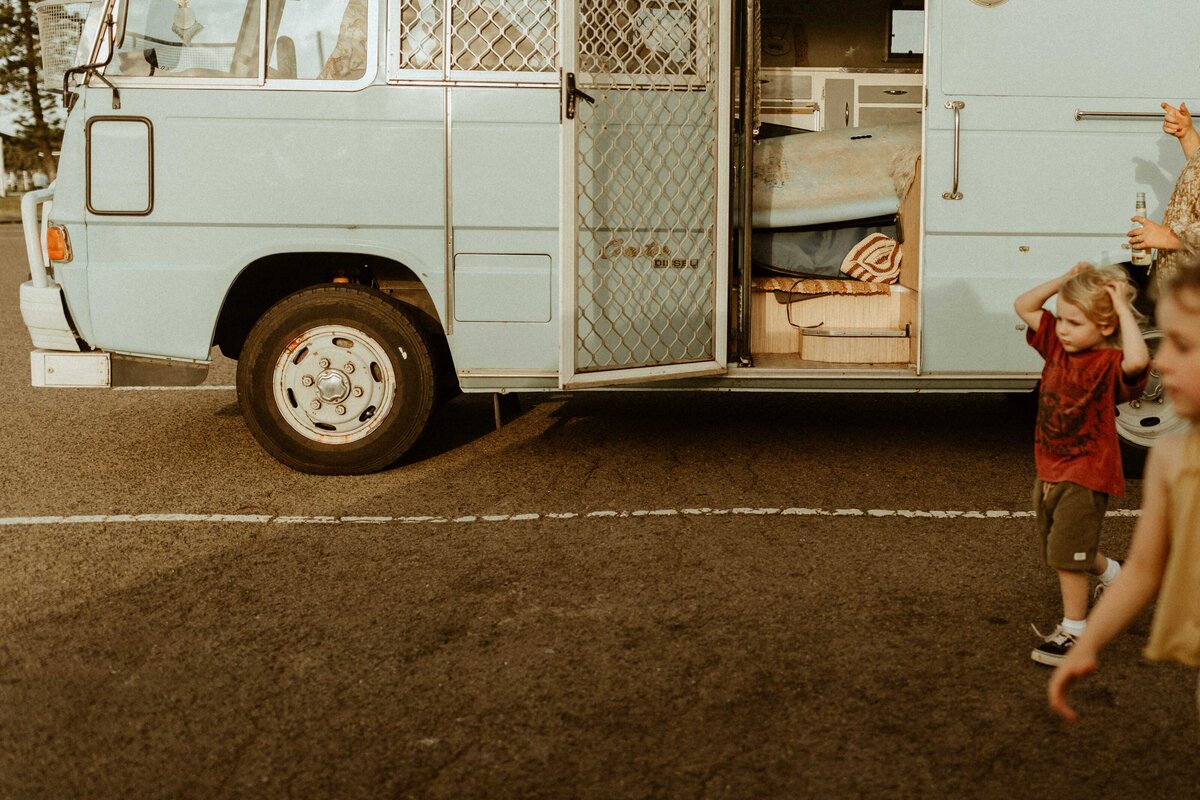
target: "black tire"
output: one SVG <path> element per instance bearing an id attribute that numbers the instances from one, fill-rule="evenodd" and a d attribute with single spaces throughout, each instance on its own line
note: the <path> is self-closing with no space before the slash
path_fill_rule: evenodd
<path id="1" fill-rule="evenodd" d="M 1189 422 L 1177 414 L 1165 392 L 1161 379 L 1152 361 L 1150 375 L 1142 397 L 1130 403 L 1118 405 L 1116 411 L 1116 427 L 1122 451 L 1122 459 L 1126 478 L 1141 478 L 1149 450 L 1161 437 L 1185 430 Z M 1143 334 L 1152 358 L 1156 354 L 1163 337 L 1161 330 L 1148 328 Z"/>
<path id="2" fill-rule="evenodd" d="M 270 455 L 291 468 L 312 474 L 365 474 L 393 465 L 418 440 L 430 417 L 436 386 L 429 338 L 396 301 L 366 287 L 327 285 L 298 291 L 275 304 L 254 325 L 242 349 L 237 370 L 237 396 L 244 419 L 253 436 Z"/>

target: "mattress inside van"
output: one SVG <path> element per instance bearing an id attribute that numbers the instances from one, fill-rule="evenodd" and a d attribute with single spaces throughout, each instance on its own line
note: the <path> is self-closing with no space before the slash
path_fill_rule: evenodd
<path id="1" fill-rule="evenodd" d="M 758 228 L 799 227 L 868 219 L 895 214 L 911 181 L 920 150 L 921 126 L 919 122 L 793 134 L 756 141 L 753 174 L 753 227 Z"/>

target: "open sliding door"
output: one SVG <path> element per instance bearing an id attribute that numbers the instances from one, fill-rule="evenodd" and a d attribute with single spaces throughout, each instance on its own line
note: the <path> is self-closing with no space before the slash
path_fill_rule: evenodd
<path id="1" fill-rule="evenodd" d="M 726 368 L 728 245 L 729 0 L 566 0 L 563 17 L 564 106 L 563 155 L 563 334 L 560 385 L 569 388 L 723 373 Z"/>

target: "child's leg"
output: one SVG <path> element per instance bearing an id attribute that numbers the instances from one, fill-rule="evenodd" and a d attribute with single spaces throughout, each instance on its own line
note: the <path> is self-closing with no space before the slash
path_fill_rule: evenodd
<path id="1" fill-rule="evenodd" d="M 1063 604 L 1064 617 L 1069 620 L 1085 620 L 1087 615 L 1089 595 L 1089 584 L 1088 573 L 1084 571 L 1057 569 Z"/>

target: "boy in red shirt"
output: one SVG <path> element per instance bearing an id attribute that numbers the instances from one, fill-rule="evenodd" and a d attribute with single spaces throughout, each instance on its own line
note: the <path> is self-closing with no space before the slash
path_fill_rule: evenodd
<path id="1" fill-rule="evenodd" d="M 1061 662 L 1086 626 L 1089 574 L 1097 575 L 1106 587 L 1119 573 L 1120 564 L 1098 552 L 1100 531 L 1110 497 L 1124 494 L 1124 482 L 1115 423 L 1115 405 L 1139 397 L 1147 377 L 1150 359 L 1132 304 L 1136 291 L 1119 265 L 1100 268 L 1081 262 L 1063 275 L 1024 292 L 1013 304 L 1017 313 L 1028 325 L 1027 340 L 1046 360 L 1041 379 L 1035 441 L 1036 484 L 1034 500 L 1045 561 L 1057 571 L 1063 603 L 1063 620 L 1032 652 L 1033 661 L 1053 666 Z M 1057 316 L 1042 308 L 1044 303 L 1058 293 Z"/>

